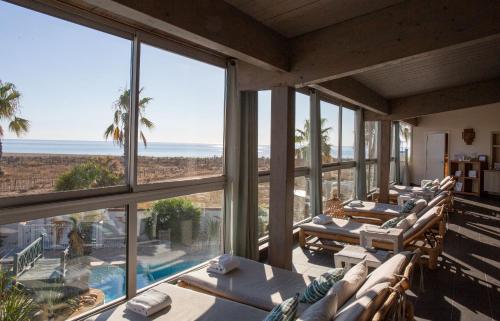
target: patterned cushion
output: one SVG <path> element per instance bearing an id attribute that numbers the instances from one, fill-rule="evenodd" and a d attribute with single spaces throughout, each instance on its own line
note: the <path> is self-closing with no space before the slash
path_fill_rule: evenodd
<path id="1" fill-rule="evenodd" d="M 299 292 L 295 296 L 284 301 L 280 304 L 274 307 L 263 321 L 290 321 L 295 320 L 295 314 L 296 316 L 299 300 L 298 302 Z"/>
<path id="2" fill-rule="evenodd" d="M 307 303 L 313 303 L 321 299 L 330 289 L 333 285 L 344 277 L 346 270 L 342 268 L 334 268 L 323 274 L 314 280 L 308 285 L 303 293 L 300 298 L 300 302 Z"/>
<path id="3" fill-rule="evenodd" d="M 408 213 L 410 213 L 413 208 L 415 207 L 416 201 L 415 199 L 410 199 L 406 201 L 402 207 L 402 209 L 400 211 L 401 214 Z"/>
<path id="4" fill-rule="evenodd" d="M 400 215 L 402 216 L 395 217 L 391 219 L 390 219 L 383 223 L 380 227 L 384 229 L 395 228 L 399 222 L 405 218 L 405 216 L 404 215 Z"/>

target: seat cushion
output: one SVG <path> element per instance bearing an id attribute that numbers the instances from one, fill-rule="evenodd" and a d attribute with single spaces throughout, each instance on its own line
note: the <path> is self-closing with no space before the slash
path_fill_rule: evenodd
<path id="1" fill-rule="evenodd" d="M 364 294 L 355 300 L 347 303 L 342 307 L 340 309 L 334 319 L 336 321 L 363 321 L 370 320 L 371 318 L 383 303 L 389 294 L 389 283 L 378 283 L 363 293 Z"/>
<path id="2" fill-rule="evenodd" d="M 270 312 L 274 307 L 297 293 L 301 293 L 314 279 L 314 277 L 270 266 L 262 263 L 239 257 L 234 257 L 240 261 L 239 268 L 225 275 L 210 273 L 204 268 L 191 272 L 181 276 L 180 280 L 188 284 L 222 297 L 238 302 L 253 306 Z M 299 311 L 303 310 L 299 305 Z"/>
<path id="3" fill-rule="evenodd" d="M 334 317 L 338 307 L 338 301 L 337 303 L 338 298 L 336 294 L 327 295 L 307 308 L 300 316 L 297 320 L 300 321 L 330 321 Z"/>
<path id="4" fill-rule="evenodd" d="M 166 283 L 161 283 L 153 288 L 169 295 L 172 300 L 171 306 L 155 314 L 151 317 L 145 317 L 133 312 L 128 311 L 125 304 L 121 304 L 115 308 L 107 310 L 101 313 L 88 318 L 87 321 L 146 321 L 154 319 L 156 321 L 202 321 L 225 320 L 252 321 L 258 321 L 262 320 L 267 316 L 268 312 L 246 305 L 220 298 L 190 290 Z"/>
<path id="5" fill-rule="evenodd" d="M 404 218 L 396 224 L 396 228 L 402 229 L 404 231 L 408 230 L 417 220 L 417 217 L 415 213 L 411 213 L 407 215 Z"/>
<path id="6" fill-rule="evenodd" d="M 328 233 L 359 238 L 360 232 L 362 230 L 367 226 L 375 226 L 377 225 L 359 223 L 353 220 L 349 220 L 334 218 L 332 224 L 322 225 L 311 223 L 306 223 L 299 226 L 306 231 L 317 232 Z"/>
<path id="7" fill-rule="evenodd" d="M 342 280 L 341 280 L 334 284 L 332 288 L 328 292 L 326 296 L 330 296 L 333 295 L 337 296 L 337 301 L 338 307 L 342 306 L 348 299 L 354 295 L 365 281 L 368 273 L 368 268 L 365 260 L 363 260 L 347 271 Z"/>
<path id="8" fill-rule="evenodd" d="M 422 231 L 420 230 L 425 227 L 429 222 L 436 218 L 438 214 L 438 210 L 440 207 L 435 206 L 420 216 L 414 224 L 406 231 L 405 231 L 403 236 L 404 240 L 406 240 L 418 233 Z"/>

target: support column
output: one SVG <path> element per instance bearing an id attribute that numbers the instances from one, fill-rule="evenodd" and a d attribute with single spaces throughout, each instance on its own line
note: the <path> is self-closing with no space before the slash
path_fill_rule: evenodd
<path id="1" fill-rule="evenodd" d="M 269 261 L 270 265 L 286 269 L 291 270 L 292 266 L 293 231 L 293 193 L 294 185 L 295 117 L 295 90 L 291 87 L 277 87 L 272 89 L 271 110 L 271 145 L 270 178 L 269 255 Z"/>
<path id="2" fill-rule="evenodd" d="M 321 165 L 322 161 L 321 156 L 321 126 L 320 103 L 319 97 L 316 91 L 313 88 L 310 93 L 310 145 L 311 155 L 310 176 L 311 192 L 310 199 L 312 216 L 322 213 L 322 196 L 321 173 Z"/>
<path id="3" fill-rule="evenodd" d="M 354 156 L 356 163 L 356 199 L 362 200 L 366 200 L 367 190 L 366 173 L 365 150 L 365 137 L 364 114 L 363 109 L 359 108 L 355 114 L 355 145 Z"/>
<path id="4" fill-rule="evenodd" d="M 389 203 L 389 192 L 390 170 L 391 148 L 391 120 L 381 120 L 379 124 L 379 129 L 378 152 L 378 175 L 379 197 L 379 202 L 384 203 Z"/>
<path id="5" fill-rule="evenodd" d="M 397 122 L 394 122 L 394 139 L 395 159 L 395 169 L 394 167 L 395 173 L 395 183 L 397 184 L 401 184 L 400 169 L 400 125 L 399 121 L 395 121 Z"/>

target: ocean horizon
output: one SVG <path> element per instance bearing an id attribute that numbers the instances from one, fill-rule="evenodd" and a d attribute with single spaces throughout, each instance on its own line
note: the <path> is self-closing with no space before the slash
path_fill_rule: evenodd
<path id="1" fill-rule="evenodd" d="M 11 139 L 3 139 L 3 153 L 20 154 L 46 154 L 69 155 L 86 155 L 109 156 L 119 156 L 123 154 L 123 149 L 111 141 L 60 140 Z M 220 157 L 223 153 L 223 144 L 217 144 L 176 143 L 156 142 L 149 142 L 146 148 L 141 142 L 138 147 L 139 156 L 164 157 Z M 270 145 L 258 145 L 258 157 L 270 157 Z M 344 158 L 353 158 L 354 151 L 352 146 L 346 146 L 342 148 L 342 153 Z M 336 149 L 334 145 L 332 149 Z"/>

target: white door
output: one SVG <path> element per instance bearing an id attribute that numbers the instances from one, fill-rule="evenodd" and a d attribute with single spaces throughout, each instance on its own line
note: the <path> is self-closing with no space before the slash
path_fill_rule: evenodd
<path id="1" fill-rule="evenodd" d="M 428 134 L 426 142 L 426 164 L 425 179 L 433 179 L 437 178 L 440 180 L 444 178 L 444 170 L 445 148 L 445 133 L 438 133 L 434 134 Z"/>

